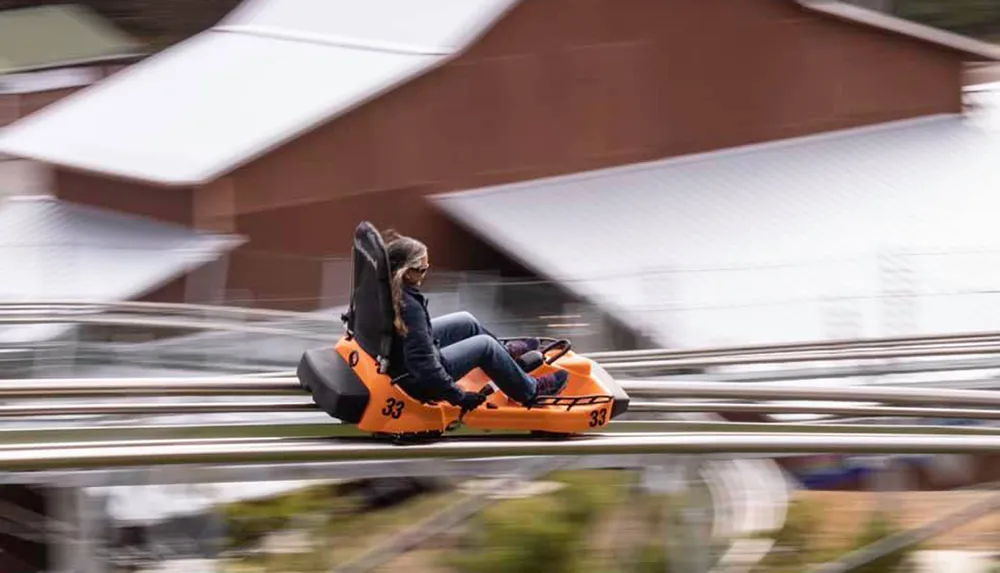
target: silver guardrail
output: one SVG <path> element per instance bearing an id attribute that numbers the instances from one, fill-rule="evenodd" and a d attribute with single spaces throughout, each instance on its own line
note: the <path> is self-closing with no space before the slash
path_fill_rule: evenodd
<path id="1" fill-rule="evenodd" d="M 680 374 L 686 379 L 698 380 L 707 379 L 718 382 L 769 382 L 862 377 L 876 377 L 900 374 L 951 373 L 980 370 L 1000 370 L 1000 355 L 966 359 L 946 359 L 899 362 L 879 356 L 860 358 L 832 359 L 851 361 L 855 364 L 828 366 L 806 366 L 792 369 L 786 368 L 776 368 L 741 371 L 714 371 L 702 374 Z M 626 374 L 637 375 L 643 372 L 667 371 L 674 369 L 682 370 L 690 363 L 668 368 L 661 367 L 649 368 L 635 367 L 633 363 L 608 363 L 601 360 L 601 365 L 610 372 L 622 372 Z M 278 377 L 295 377 L 294 370 L 277 370 L 266 375 Z M 779 365 L 783 362 L 775 357 L 773 364 Z M 659 375 L 669 375 L 669 372 L 664 372 Z M 874 361 L 865 363 L 866 358 Z M 739 362 L 727 366 L 743 364 Z M 589 359 L 592 355 L 585 354 Z"/>
<path id="2" fill-rule="evenodd" d="M 235 438 L 274 438 L 291 439 L 300 438 L 370 437 L 367 433 L 332 419 L 292 420 L 225 423 L 141 423 L 137 421 L 119 425 L 89 425 L 81 420 L 72 425 L 58 425 L 0 428 L 0 450 L 51 447 L 55 441 L 62 447 L 77 447 L 115 444 L 150 445 L 179 440 L 213 440 Z M 710 433 L 757 432 L 763 434 L 797 434 L 814 433 L 837 434 L 949 435 L 1000 435 L 1000 428 L 992 426 L 897 424 L 830 424 L 761 422 L 732 422 L 712 420 L 614 420 L 604 427 L 594 429 L 593 434 L 625 434 Z M 517 431 L 487 431 L 468 429 L 445 439 L 474 435 L 488 435 L 494 439 L 525 434 Z"/>
<path id="3" fill-rule="evenodd" d="M 394 445 L 368 440 L 324 440 L 240 439 L 228 442 L 216 439 L 207 444 L 175 443 L 161 445 L 60 447 L 58 443 L 0 452 L 0 471 L 30 471 L 52 469 L 171 465 L 176 464 L 228 464 L 317 462 L 367 460 L 485 458 L 545 455 L 565 455 L 576 456 L 610 454 L 619 455 L 685 453 L 691 454 L 780 453 L 836 453 L 913 454 L 955 453 L 978 454 L 1000 452 L 1000 436 L 960 435 L 897 435 L 820 433 L 804 434 L 771 434 L 751 432 L 714 432 L 699 434 L 601 434 L 566 440 L 452 440 L 429 444 Z"/>
<path id="4" fill-rule="evenodd" d="M 791 368 L 783 367 L 779 364 L 771 368 L 731 371 L 713 371 L 703 374 L 683 375 L 688 379 L 704 379 L 717 382 L 772 382 L 846 378 L 875 377 L 912 374 L 947 373 L 992 370 L 1000 370 L 1000 355 L 971 358 L 940 358 L 929 360 L 895 361 L 891 360 L 863 362 L 859 361 L 848 364 L 826 365 L 810 365 Z M 295 372 L 285 371 L 284 376 L 294 376 Z M 987 382 L 983 378 L 980 383 Z M 874 384 L 882 382 L 870 381 Z"/>
<path id="5" fill-rule="evenodd" d="M 164 396 L 183 395 L 191 396 L 202 395 L 218 395 L 277 394 L 303 395 L 304 391 L 295 378 L 239 377 L 210 377 L 178 378 L 150 378 L 34 379 L 20 379 L 0 380 L 0 398 L 75 398 L 93 396 L 113 396 L 120 397 L 124 395 Z"/>
<path id="6" fill-rule="evenodd" d="M 744 403 L 709 402 L 633 401 L 628 413 L 705 413 L 804 414 L 873 417 L 900 417 L 954 419 L 1000 420 L 1000 409 L 912 407 L 824 404 Z M 252 401 L 205 403 L 201 402 L 170 403 L 156 402 L 137 402 L 42 404 L 27 405 L 11 404 L 0 406 L 0 418 L 111 415 L 121 416 L 270 413 L 319 412 L 312 400 L 304 401 Z"/>
<path id="7" fill-rule="evenodd" d="M 337 339 L 342 335 L 339 316 L 325 316 L 314 313 L 213 305 L 137 302 L 54 301 L 38 302 L 0 303 L 0 324 L 57 323 L 69 322 L 247 332 L 323 340 Z M 903 357 L 966 354 L 992 354 L 1000 351 L 1000 332 L 970 332 L 961 333 L 771 344 L 695 349 L 652 349 L 592 352 L 585 355 L 609 365 L 627 361 L 635 367 L 663 367 L 661 361 L 710 359 L 707 366 L 731 365 L 725 358 L 756 357 L 753 361 L 740 364 L 771 362 L 889 358 L 900 356 L 879 354 L 878 351 L 909 352 Z M 247 324 L 253 321 L 300 321 L 333 326 L 329 334 L 309 335 L 298 330 Z M 683 367 L 698 367 L 698 362 L 679 365 Z M 860 356 L 848 358 L 842 355 L 856 353 Z M 677 366 L 671 362 L 666 367 Z"/>
<path id="8" fill-rule="evenodd" d="M 759 384 L 688 382 L 675 380 L 623 379 L 618 381 L 631 397 L 658 398 L 710 398 L 744 400 L 772 400 L 870 402 L 906 404 L 994 407 L 1000 406 L 1000 391 L 930 388 L 925 387 L 859 386 L 820 387 L 783 384 Z M 66 398 L 71 397 L 141 395 L 150 396 L 279 394 L 300 395 L 304 393 L 296 378 L 277 378 L 207 377 L 201 378 L 58 379 L 0 380 L 0 398 Z"/>
<path id="9" fill-rule="evenodd" d="M 79 314 L 94 314 L 110 312 L 232 318 L 240 320 L 281 320 L 331 322 L 339 323 L 339 315 L 326 317 L 314 312 L 292 311 L 234 306 L 179 303 L 164 303 L 129 301 L 65 300 L 61 301 L 13 302 L 0 302 L 0 316 L 8 314 L 45 314 L 73 312 Z M 611 351 L 591 353 L 595 360 L 631 360 L 639 358 L 685 357 L 734 354 L 752 355 L 823 350 L 855 350 L 869 348 L 943 344 L 962 344 L 992 342 L 1000 342 L 1000 332 L 968 332 L 958 333 L 858 339 L 842 339 L 814 342 L 803 342 L 750 345 L 700 349 L 647 349 L 624 351 Z"/>
<path id="10" fill-rule="evenodd" d="M 620 355 L 607 353 L 583 353 L 588 357 L 599 361 L 609 371 L 628 371 L 666 369 L 701 369 L 717 367 L 788 363 L 843 361 L 880 360 L 951 356 L 1000 355 L 1000 342 L 992 340 L 977 342 L 957 342 L 877 347 L 869 348 L 749 353 L 724 349 L 687 352 L 661 351 L 643 360 L 625 359 Z M 165 328 L 184 330 L 207 330 L 270 335 L 328 343 L 338 340 L 343 334 L 339 328 L 322 333 L 301 329 L 293 329 L 256 323 L 204 319 L 196 317 L 133 316 L 128 314 L 107 314 L 99 315 L 46 313 L 42 314 L 0 314 L 0 325 L 66 324 L 95 324 L 117 326 Z"/>
<path id="11" fill-rule="evenodd" d="M 770 400 L 876 402 L 896 404 L 905 404 L 994 407 L 1000 406 L 1000 392 L 985 390 L 898 387 L 886 386 L 848 386 L 826 387 L 779 384 L 744 384 L 639 380 L 620 380 L 620 384 L 630 395 L 651 398 L 712 398 L 746 400 Z"/>
<path id="12" fill-rule="evenodd" d="M 248 323 L 208 320 L 192 317 L 175 318 L 169 317 L 142 316 L 138 317 L 125 314 L 108 314 L 95 316 L 70 314 L 47 314 L 43 315 L 0 315 L 0 325 L 67 324 L 93 324 L 118 326 L 166 328 L 184 330 L 207 330 L 271 335 L 328 342 L 338 340 L 343 334 L 338 329 L 326 334 Z"/>
<path id="13" fill-rule="evenodd" d="M 889 337 L 828 340 L 824 341 L 757 345 L 739 345 L 724 347 L 696 349 L 645 349 L 621 351 L 607 351 L 588 353 L 588 357 L 600 361 L 630 361 L 648 359 L 686 358 L 716 356 L 778 354 L 816 352 L 847 352 L 893 348 L 996 344 L 1000 342 L 1000 332 L 974 332 L 933 335 L 921 335 L 905 337 Z"/>
<path id="14" fill-rule="evenodd" d="M 754 403 L 676 401 L 633 401 L 629 408 L 629 414 L 648 413 L 681 413 L 804 414 L 873 417 L 899 417 L 957 419 L 1000 420 L 1000 409 L 971 408 L 837 404 L 793 404 L 769 402 Z M 207 414 L 319 412 L 318 408 L 310 398 L 299 401 L 279 400 L 253 400 L 229 402 L 150 402 L 134 401 L 124 402 L 78 403 L 6 404 L 0 405 L 0 418 L 109 415 L 127 416 L 144 415 L 184 415 Z"/>
<path id="15" fill-rule="evenodd" d="M 992 343 L 988 345 L 961 346 L 961 345 L 920 348 L 893 348 L 851 351 L 825 351 L 752 355 L 727 355 L 686 358 L 664 358 L 616 362 L 604 360 L 599 361 L 602 366 L 609 371 L 625 371 L 659 369 L 697 369 L 730 366 L 743 366 L 767 364 L 813 362 L 880 360 L 938 357 L 947 356 L 967 356 L 989 354 L 1000 354 L 1000 344 Z"/>
<path id="16" fill-rule="evenodd" d="M 70 301 L 15 302 L 0 302 L 0 315 L 20 314 L 25 315 L 41 315 L 58 313 L 93 314 L 112 312 L 120 312 L 141 314 L 216 317 L 229 318 L 241 320 L 280 320 L 329 322 L 332 317 L 339 325 L 339 316 L 324 317 L 317 313 L 219 305 L 204 305 L 180 303 L 164 303 L 133 301 L 118 301 L 114 302 L 86 300 Z"/>
<path id="17" fill-rule="evenodd" d="M 661 413 L 704 412 L 742 414 L 802 414 L 873 417 L 899 417 L 957 419 L 1000 420 L 1000 410 L 996 409 L 884 406 L 874 405 L 830 404 L 742 403 L 706 402 L 632 401 L 629 407 L 629 413 Z"/>
<path id="18" fill-rule="evenodd" d="M 0 418 L 51 416 L 130 415 L 175 415 L 239 413 L 300 412 L 319 412 L 318 408 L 312 400 L 294 401 L 260 401 L 220 402 L 194 402 L 178 403 L 144 402 L 86 403 L 73 402 L 59 403 L 48 402 L 43 404 L 0 404 Z"/>
<path id="19" fill-rule="evenodd" d="M 172 377 L 164 378 L 20 379 L 0 380 L 0 399 L 11 398 L 73 398 L 99 396 L 111 396 L 120 397 L 124 395 L 163 396 L 184 395 L 188 396 L 207 395 L 287 394 L 292 395 L 303 395 L 304 391 L 295 378 L 243 377 L 197 377 L 191 378 Z"/>

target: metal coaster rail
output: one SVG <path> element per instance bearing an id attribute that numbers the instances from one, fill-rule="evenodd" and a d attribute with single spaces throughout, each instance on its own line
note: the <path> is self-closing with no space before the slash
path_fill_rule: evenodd
<path id="1" fill-rule="evenodd" d="M 803 414 L 878 417 L 898 417 L 985 420 L 1000 420 L 1000 409 L 911 406 L 895 406 L 816 403 L 808 404 L 683 401 L 662 401 L 633 401 L 629 409 L 629 413 L 706 413 Z M 0 404 L 0 418 L 111 415 L 127 416 L 146 415 L 181 415 L 318 412 L 318 408 L 309 398 L 298 401 L 289 401 L 260 399 L 232 402 L 190 402 L 176 403 L 129 401 L 82 403 L 65 401 L 40 404 Z"/>
<path id="2" fill-rule="evenodd" d="M 629 413 L 683 413 L 802 414 L 872 417 L 894 417 L 984 420 L 1000 420 L 1000 410 L 972 408 L 910 407 L 868 405 L 756 403 L 644 401 L 631 403 Z M 193 402 L 184 403 L 140 402 L 88 403 L 80 404 L 8 405 L 0 406 L 0 418 L 111 415 L 125 416 L 150 415 L 237 414 L 262 413 L 319 412 L 313 401 L 290 402 L 284 401 L 254 401 L 250 402 L 209 403 Z"/>
<path id="3" fill-rule="evenodd" d="M 1000 332 L 983 332 L 981 333 L 959 333 L 944 335 L 935 335 L 857 339 L 845 339 L 814 342 L 734 346 L 726 347 L 682 350 L 668 349 L 650 349 L 588 353 L 587 356 L 603 363 L 660 359 L 726 356 L 779 355 L 798 353 L 827 352 L 853 352 L 869 350 L 929 347 L 942 347 L 988 345 L 1000 343 Z"/>
<path id="4" fill-rule="evenodd" d="M 485 458 L 545 455 L 564 455 L 577 456 L 611 454 L 621 455 L 638 454 L 832 453 L 913 454 L 958 453 L 979 454 L 1000 452 L 1000 435 L 898 435 L 821 433 L 799 434 L 772 434 L 753 432 L 709 432 L 677 434 L 600 434 L 565 440 L 508 439 L 498 440 L 454 439 L 435 443 L 400 445 L 382 443 L 372 440 L 281 440 L 239 440 L 232 442 L 211 439 L 205 443 L 106 446 L 100 445 L 68 448 L 46 447 L 0 450 L 0 471 L 25 471 L 189 464 L 228 464 L 316 462 L 370 460 Z"/>
<path id="5" fill-rule="evenodd" d="M 16 302 L 0 302 L 0 315 L 44 316 L 59 313 L 71 313 L 83 315 L 92 315 L 113 312 L 131 313 L 158 316 L 206 316 L 244 320 L 312 320 L 334 322 L 330 318 L 322 319 L 319 314 L 301 312 L 218 305 L 207 305 L 127 301 L 109 302 L 105 301 L 83 300 L 73 301 L 65 300 L 61 301 Z M 339 323 L 339 316 L 332 318 Z"/>
<path id="6" fill-rule="evenodd" d="M 53 425 L 24 428 L 0 428 L 0 451 L 15 449 L 85 447 L 104 445 L 115 446 L 163 443 L 205 443 L 222 440 L 293 439 L 369 439 L 367 435 L 351 425 L 337 423 L 332 420 L 315 419 L 272 423 L 251 422 L 231 423 L 174 423 L 144 424 L 136 422 L 126 425 L 91 426 L 81 422 L 71 425 Z M 616 420 L 590 434 L 670 434 L 756 432 L 763 434 L 812 434 L 947 435 L 1000 435 L 1000 428 L 976 426 L 874 424 L 826 424 L 751 422 L 731 422 L 695 419 L 691 420 Z M 493 432 L 469 430 L 442 439 L 468 439 L 475 436 L 497 439 L 524 436 L 525 432 Z"/>
<path id="7" fill-rule="evenodd" d="M 707 432 L 703 424 L 618 420 L 600 433 L 567 440 L 456 440 L 403 447 L 341 438 L 335 440 L 281 435 L 265 438 L 232 438 L 98 443 L 32 442 L 0 448 L 0 471 L 9 471 L 198 463 L 277 463 L 318 461 L 558 455 L 686 453 L 1000 453 L 1000 435 L 992 428 L 909 427 L 896 430 L 860 425 L 805 430 L 806 425 L 768 423 L 769 431 L 728 431 L 740 424 L 722 423 Z M 665 370 L 814 362 L 910 359 L 1000 354 L 1000 333 L 980 333 L 677 350 L 663 349 L 585 353 L 616 377 L 632 398 L 630 412 L 707 412 L 828 413 L 875 416 L 1000 419 L 1000 391 L 880 386 L 818 387 L 782 384 L 686 381 L 677 376 L 657 379 L 628 379 L 629 374 Z M 10 419 L 41 416 L 198 414 L 252 412 L 320 412 L 293 376 L 279 374 L 185 378 L 56 379 L 0 380 L 0 418 Z M 53 303 L 0 303 L 0 324 L 71 322 L 248 332 L 331 343 L 341 336 L 338 317 L 226 307 L 148 303 L 96 303 L 65 301 Z M 239 396 L 240 401 L 168 403 L 141 399 L 165 397 Z M 58 428 L 3 428 L 0 437 L 44 432 L 51 436 L 60 435 Z M 330 332 L 309 332 L 313 328 L 293 329 L 285 321 L 313 321 Z M 114 399 L 103 403 L 81 403 L 65 400 L 84 397 Z M 767 401 L 821 401 L 841 404 L 787 404 Z M 120 429 L 125 436 L 143 433 L 134 427 Z M 32 399 L 45 400 L 40 405 L 20 402 Z M 115 432 L 112 425 L 94 431 Z M 912 371 L 919 371 L 919 361 L 914 359 Z M 632 434 L 613 433 L 630 427 Z M 938 360 L 935 371 L 946 369 Z"/>
<path id="8" fill-rule="evenodd" d="M 895 404 L 942 405 L 997 408 L 1000 404 L 1000 391 L 951 389 L 921 387 L 863 386 L 824 387 L 761 383 L 757 384 L 699 382 L 689 382 L 667 379 L 659 379 L 623 380 L 618 381 L 630 396 L 648 398 L 708 398 L 738 400 L 796 400 L 859 402 L 877 402 Z M 104 396 L 220 396 L 269 394 L 304 395 L 296 378 L 239 378 L 206 377 L 196 378 L 56 379 L 0 380 L 0 399 L 23 398 L 47 399 Z"/>

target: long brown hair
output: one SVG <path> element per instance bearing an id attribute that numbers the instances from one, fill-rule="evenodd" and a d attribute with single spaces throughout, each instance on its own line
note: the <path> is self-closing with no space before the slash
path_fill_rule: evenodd
<path id="1" fill-rule="evenodd" d="M 400 234 L 391 228 L 381 233 L 387 252 L 390 270 L 390 285 L 394 314 L 394 326 L 398 333 L 405 336 L 408 332 L 401 314 L 403 278 L 408 270 L 418 267 L 420 260 L 427 254 L 427 248 L 423 243 L 415 239 Z"/>

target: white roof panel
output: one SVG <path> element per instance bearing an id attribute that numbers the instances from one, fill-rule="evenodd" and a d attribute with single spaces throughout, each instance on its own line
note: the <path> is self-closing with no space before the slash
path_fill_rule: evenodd
<path id="1" fill-rule="evenodd" d="M 517 2 L 509 0 L 366 0 L 362 2 L 355 0 L 251 0 L 241 5 L 223 20 L 218 28 L 313 39 L 322 42 L 448 55 L 458 52 L 475 39 L 485 28 L 484 24 L 499 18 Z"/>
<path id="2" fill-rule="evenodd" d="M 995 223 L 1000 204 L 1000 136 L 959 117 L 947 116 L 809 137 L 575 175 L 437 196 L 436 203 L 469 228 L 537 270 L 646 330 L 663 345 L 685 347 L 875 335 L 898 329 L 916 331 L 1000 329 L 1000 316 L 975 311 L 987 302 L 981 292 L 1000 292 L 1000 228 Z M 896 298 L 883 296 L 882 287 L 919 291 L 918 304 L 898 311 L 889 308 Z M 838 323 L 850 333 L 835 332 Z"/>
<path id="3" fill-rule="evenodd" d="M 211 31 L 202 34 L 7 127 L 0 137 L 1 152 L 56 164 L 175 185 L 195 184 L 209 179 L 291 137 L 324 119 L 342 112 L 434 63 L 438 57 L 361 50 Z"/>
<path id="4" fill-rule="evenodd" d="M 518 0 L 368 0 L 364 2 L 280 0 L 257 0 L 240 7 L 217 27 L 170 48 L 9 126 L 0 136 L 0 153 L 81 169 L 169 185 L 194 185 L 208 181 L 442 63 L 488 27 Z M 387 10 L 376 19 L 374 9 Z"/>
<path id="5" fill-rule="evenodd" d="M 240 237 L 196 232 L 183 227 L 81 205 L 66 203 L 47 196 L 12 197 L 0 204 L 0 277 L 0 302 L 85 301 L 107 302 L 128 300 L 150 291 L 191 270 L 212 261 L 244 241 Z M 56 325 L 0 327 L 0 344 L 24 342 L 57 334 L 62 328 Z"/>

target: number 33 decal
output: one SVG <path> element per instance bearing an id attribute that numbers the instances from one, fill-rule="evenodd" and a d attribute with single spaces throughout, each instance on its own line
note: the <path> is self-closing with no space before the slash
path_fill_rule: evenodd
<path id="1" fill-rule="evenodd" d="M 596 410 L 591 412 L 590 417 L 590 421 L 589 426 L 594 427 L 600 425 L 604 425 L 606 421 L 606 417 L 607 409 L 602 409 L 600 410 Z"/>
<path id="2" fill-rule="evenodd" d="M 394 398 L 388 398 L 385 406 L 381 411 L 382 414 L 387 417 L 391 417 L 394 419 L 399 419 L 404 411 L 405 403 L 401 400 L 397 400 Z"/>

